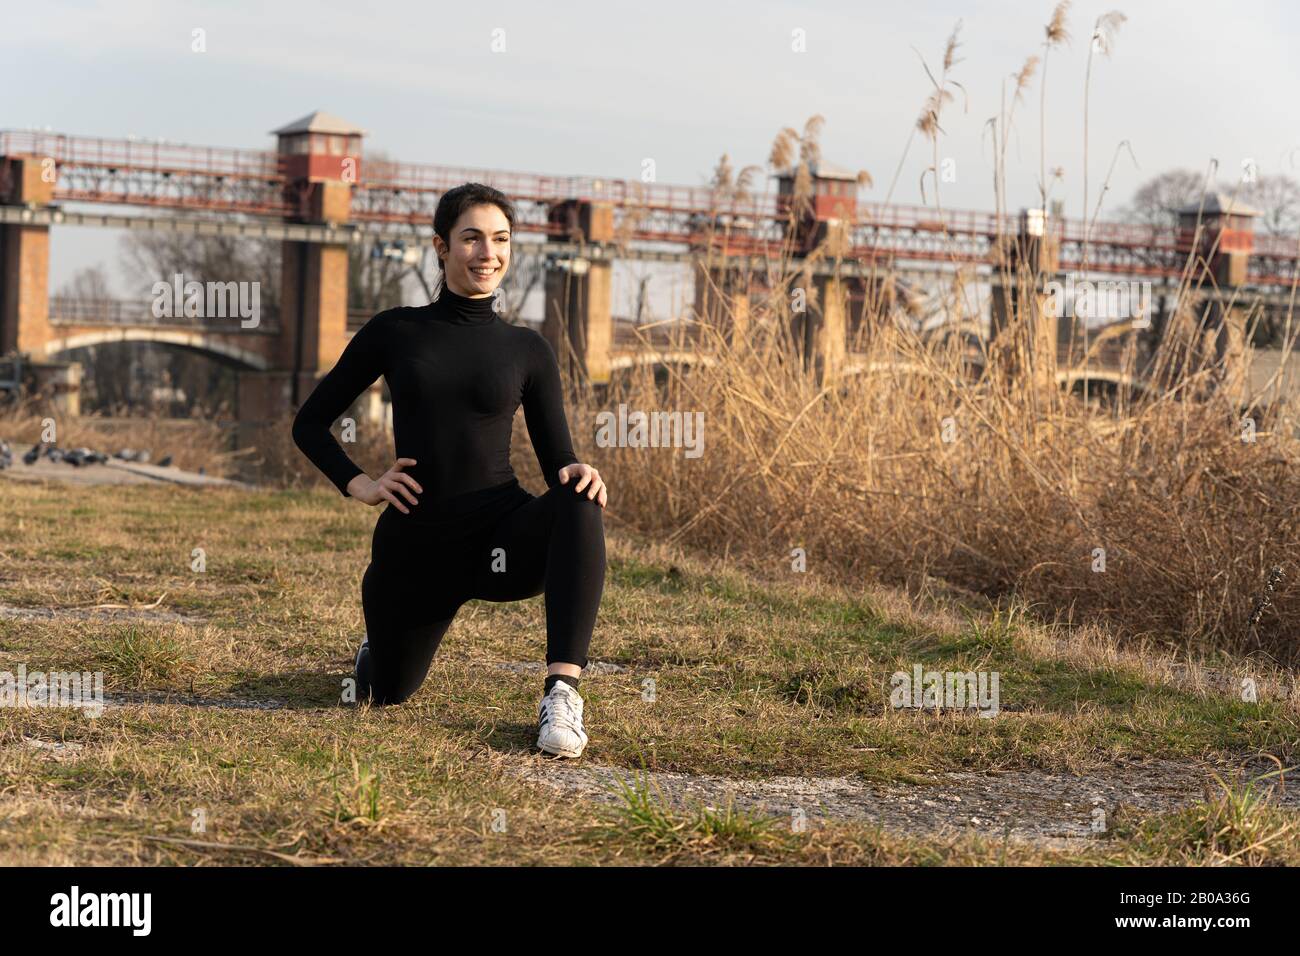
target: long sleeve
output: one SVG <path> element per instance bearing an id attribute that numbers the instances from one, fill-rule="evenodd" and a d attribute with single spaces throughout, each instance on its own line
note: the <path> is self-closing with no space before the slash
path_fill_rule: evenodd
<path id="1" fill-rule="evenodd" d="M 554 351 L 548 341 L 537 332 L 530 330 L 534 343 L 530 372 L 524 388 L 522 400 L 528 433 L 548 488 L 559 486 L 558 469 L 577 462 L 563 406 L 560 372 Z"/>
<path id="2" fill-rule="evenodd" d="M 333 423 L 383 372 L 383 328 L 380 314 L 371 319 L 353 335 L 334 367 L 320 380 L 311 394 L 301 406 L 293 422 L 292 435 L 295 444 L 314 465 L 347 497 L 347 485 L 357 475 L 364 472 L 345 452 L 330 430 Z"/>

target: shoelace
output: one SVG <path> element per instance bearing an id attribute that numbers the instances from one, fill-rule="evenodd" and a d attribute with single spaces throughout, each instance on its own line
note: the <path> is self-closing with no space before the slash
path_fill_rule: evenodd
<path id="1" fill-rule="evenodd" d="M 580 717 L 573 699 L 570 693 L 562 691 L 552 693 L 548 695 L 551 705 L 548 709 L 548 718 L 555 726 L 572 731 L 576 733 L 581 731 Z"/>

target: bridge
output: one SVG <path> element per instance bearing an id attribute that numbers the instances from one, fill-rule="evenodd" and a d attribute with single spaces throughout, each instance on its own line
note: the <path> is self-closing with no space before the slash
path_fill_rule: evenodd
<path id="1" fill-rule="evenodd" d="M 154 302 L 149 299 L 91 299 L 69 295 L 52 295 L 49 300 L 50 325 L 56 336 L 46 342 L 46 355 L 62 354 L 78 348 L 116 342 L 152 342 L 190 349 L 240 370 L 267 371 L 274 369 L 281 330 L 279 307 L 262 308 L 255 328 L 241 328 L 237 317 L 197 315 L 155 315 Z M 698 326 L 680 327 L 663 323 L 639 325 L 617 318 L 613 321 L 609 368 L 613 372 L 648 364 L 685 364 L 708 361 L 688 348 L 698 337 Z M 347 309 L 347 330 L 349 337 L 375 314 L 369 309 Z M 537 326 L 531 322 L 521 320 L 521 324 Z"/>
<path id="2" fill-rule="evenodd" d="M 498 187 L 516 203 L 518 245 L 545 258 L 544 332 L 575 377 L 598 384 L 635 365 L 693 361 L 695 355 L 664 327 L 650 332 L 651 346 L 611 315 L 611 266 L 617 260 L 680 262 L 693 268 L 696 316 L 743 335 L 751 296 L 764 290 L 772 261 L 794 264 L 814 291 L 802 333 L 817 373 L 854 367 L 846 344 L 867 299 L 897 292 L 899 276 L 920 288 L 967 275 L 993 287 L 991 329 L 1005 328 L 1017 306 L 1050 278 L 1063 275 L 1138 280 L 1154 291 L 1158 310 L 1184 291 L 1190 272 L 1200 270 L 1207 281 L 1202 292 L 1226 328 L 1238 324 L 1244 300 L 1286 306 L 1300 274 L 1300 240 L 1254 234 L 1254 210 L 1214 194 L 1169 228 L 1074 220 L 1030 210 L 1013 215 L 861 201 L 857 174 L 823 161 L 808 166 L 804 192 L 796 169 L 778 171 L 776 193 L 580 176 L 564 176 L 365 159 L 361 148 L 364 131 L 320 111 L 274 131 L 275 151 L 146 142 L 13 130 L 0 131 L 0 355 L 15 351 L 49 363 L 82 346 L 112 341 L 152 341 L 200 351 L 240 369 L 240 418 L 262 419 L 295 407 L 336 358 L 363 317 L 348 311 L 347 252 L 353 244 L 397 238 L 427 242 L 438 197 L 455 185 L 474 180 Z M 251 326 L 220 316 L 154 316 L 145 302 L 75 303 L 49 295 L 49 229 L 64 224 L 270 239 L 283 244 L 279 306 Z M 1063 326 L 1042 336 L 1063 342 Z"/>

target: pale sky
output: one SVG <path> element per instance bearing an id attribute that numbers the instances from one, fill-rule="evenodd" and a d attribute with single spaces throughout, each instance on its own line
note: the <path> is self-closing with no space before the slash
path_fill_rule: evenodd
<path id="1" fill-rule="evenodd" d="M 862 198 L 882 200 L 930 86 L 917 51 L 937 71 L 947 36 L 961 19 L 959 59 L 950 76 L 967 90 L 945 109 L 939 158 L 953 160 L 956 180 L 942 185 L 944 206 L 992 209 L 992 146 L 984 124 L 998 112 L 1003 81 L 1040 49 L 1052 0 L 939 0 L 911 2 L 553 3 L 305 2 L 147 0 L 7 3 L 0 39 L 0 126 L 113 137 L 133 135 L 206 145 L 273 148 L 269 130 L 320 108 L 367 129 L 365 145 L 406 161 L 638 179 L 644 158 L 654 158 L 659 182 L 702 184 L 724 151 L 736 167 L 765 163 L 776 132 L 823 114 L 822 153 L 828 160 L 872 174 L 876 184 Z M 1118 162 L 1105 209 L 1121 206 L 1144 178 L 1177 166 L 1203 171 L 1216 158 L 1224 179 L 1251 159 L 1260 173 L 1300 173 L 1300 111 L 1293 105 L 1300 82 L 1300 11 L 1280 0 L 1233 4 L 1203 0 L 1110 0 L 1074 3 L 1069 20 L 1074 39 L 1050 55 L 1047 79 L 1048 165 L 1066 170 L 1056 192 L 1071 216 L 1082 214 L 1084 69 L 1094 20 L 1112 8 L 1127 15 L 1110 57 L 1094 57 L 1089 133 L 1091 206 L 1120 140 L 1128 140 L 1141 168 L 1125 157 Z M 1039 160 L 1040 70 L 1016 114 L 1008 180 L 1011 207 L 1033 203 Z M 100 263 L 117 273 L 114 233 L 66 227 L 55 232 L 51 284 L 55 288 L 81 266 Z M 917 137 L 894 194 L 895 201 L 920 203 L 919 174 L 930 161 L 930 143 Z M 206 53 L 191 52 L 194 29 L 205 30 Z M 791 50 L 795 30 L 805 31 L 806 53 Z M 492 52 L 494 30 L 505 39 L 505 52 Z"/>

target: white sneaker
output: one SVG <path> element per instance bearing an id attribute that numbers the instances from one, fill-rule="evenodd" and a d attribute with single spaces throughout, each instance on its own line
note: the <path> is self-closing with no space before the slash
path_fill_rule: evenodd
<path id="1" fill-rule="evenodd" d="M 579 758 L 589 739 L 582 726 L 583 700 L 576 689 L 562 681 L 557 681 L 543 698 L 539 708 L 539 733 L 537 745 L 541 750 L 559 756 Z"/>

